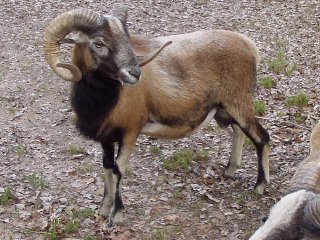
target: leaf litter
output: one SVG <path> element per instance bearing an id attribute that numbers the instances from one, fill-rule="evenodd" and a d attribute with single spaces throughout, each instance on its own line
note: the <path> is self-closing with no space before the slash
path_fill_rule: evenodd
<path id="1" fill-rule="evenodd" d="M 318 0 L 298 1 L 294 0 L 282 1 L 216 1 L 212 0 L 188 1 L 151 0 L 147 1 L 124 1 L 130 13 L 128 27 L 132 32 L 149 36 L 160 36 L 213 28 L 238 31 L 252 38 L 258 46 L 262 56 L 257 82 L 261 76 L 271 76 L 276 83 L 270 90 L 257 84 L 256 99 L 264 101 L 266 105 L 266 114 L 259 117 L 259 121 L 266 127 L 272 139 L 270 159 L 271 181 L 264 196 L 257 196 L 252 191 L 256 176 L 256 156 L 254 148 L 246 144 L 243 154 L 243 165 L 236 173 L 235 179 L 225 179 L 222 174 L 229 157 L 231 141 L 230 131 L 220 131 L 213 120 L 209 127 L 202 129 L 190 137 L 174 141 L 156 140 L 143 136 L 139 137 L 135 152 L 130 160 L 131 174 L 124 179 L 123 197 L 126 208 L 124 224 L 110 229 L 106 227 L 106 220 L 95 216 L 73 220 L 80 221 L 80 228 L 64 237 L 66 239 L 136 239 L 247 239 L 259 227 L 262 218 L 273 204 L 281 197 L 297 166 L 309 153 L 309 137 L 312 126 L 320 119 L 319 103 L 320 31 L 319 22 L 320 6 Z M 3 0 L 0 26 L 2 30 L 0 60 L 0 162 L 0 195 L 10 188 L 12 194 L 8 206 L 0 205 L 0 239 L 47 239 L 55 219 L 65 222 L 72 220 L 71 211 L 75 209 L 92 209 L 96 214 L 103 192 L 101 150 L 99 145 L 81 137 L 74 128 L 68 99 L 70 87 L 50 71 L 43 58 L 42 47 L 43 30 L 48 22 L 60 13 L 79 7 L 89 8 L 100 13 L 108 12 L 116 1 L 43 1 Z M 189 168 L 184 171 L 165 169 L 162 164 L 164 159 L 170 159 L 175 152 L 186 148 L 208 150 L 209 161 L 191 162 Z M 290 76 L 284 72 L 277 74 L 269 69 L 268 62 L 276 57 L 278 51 L 284 51 L 287 63 L 296 65 Z M 308 97 L 307 107 L 286 107 L 286 98 L 304 92 Z M 26 179 L 34 174 L 44 187 L 40 188 Z M 71 145 L 86 151 L 72 154 L 68 150 Z M 150 146 L 157 146 L 162 150 L 158 153 L 150 152 Z"/>

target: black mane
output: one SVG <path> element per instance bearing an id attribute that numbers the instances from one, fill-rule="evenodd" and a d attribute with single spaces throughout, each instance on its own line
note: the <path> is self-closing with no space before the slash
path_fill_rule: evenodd
<path id="1" fill-rule="evenodd" d="M 120 91 L 121 84 L 116 80 L 106 77 L 102 71 L 98 71 L 87 74 L 83 74 L 82 78 L 79 82 L 75 83 L 72 90 L 71 99 L 71 103 L 74 110 L 77 116 L 77 121 L 76 125 L 79 130 L 81 134 L 92 139 L 97 140 L 97 133 L 102 122 L 104 118 L 115 106 L 118 100 Z"/>

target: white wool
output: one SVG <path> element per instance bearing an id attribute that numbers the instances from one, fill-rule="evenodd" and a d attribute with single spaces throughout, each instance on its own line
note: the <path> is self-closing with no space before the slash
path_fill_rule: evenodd
<path id="1" fill-rule="evenodd" d="M 255 233 L 249 240 L 262 240 L 267 238 L 271 233 L 277 229 L 285 229 L 290 228 L 292 222 L 298 210 L 304 202 L 315 194 L 309 191 L 301 190 L 296 192 L 289 194 L 284 197 L 277 203 L 273 206 L 270 212 L 269 216 L 267 220 Z"/>

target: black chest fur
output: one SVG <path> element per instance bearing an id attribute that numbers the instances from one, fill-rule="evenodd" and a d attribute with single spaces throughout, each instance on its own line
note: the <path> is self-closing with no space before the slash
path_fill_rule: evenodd
<path id="1" fill-rule="evenodd" d="M 78 119 L 76 125 L 79 130 L 81 134 L 92 139 L 97 140 L 97 135 L 99 128 L 101 124 L 105 118 L 111 111 L 116 105 L 119 97 L 120 88 L 121 86 L 119 82 L 115 80 L 106 78 L 101 72 L 96 72 L 89 75 L 83 75 L 82 79 L 77 83 L 75 83 L 72 90 L 71 99 L 71 103 L 74 110 L 76 114 Z"/>

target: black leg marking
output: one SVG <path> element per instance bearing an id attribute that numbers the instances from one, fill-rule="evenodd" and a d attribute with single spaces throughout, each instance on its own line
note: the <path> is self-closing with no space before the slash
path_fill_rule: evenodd
<path id="1" fill-rule="evenodd" d="M 113 224 L 115 216 L 117 215 L 121 216 L 121 212 L 123 211 L 124 207 L 121 195 L 121 185 L 122 175 L 120 172 L 117 164 L 115 164 L 113 169 L 113 173 L 117 178 L 115 195 L 114 204 L 109 218 L 109 222 L 108 226 L 111 227 Z M 118 223 L 123 219 L 116 219 L 116 222 Z"/>
<path id="2" fill-rule="evenodd" d="M 120 210 L 123 210 L 124 209 L 123 200 L 122 202 L 121 192 L 119 186 L 120 188 L 120 181 L 118 181 L 116 185 L 115 203 L 115 213 Z"/>
<path id="3" fill-rule="evenodd" d="M 261 126 L 259 122 L 255 119 L 255 120 L 252 124 L 248 124 L 247 127 L 244 127 L 240 126 L 244 133 L 249 137 L 256 147 L 257 151 L 258 163 L 258 174 L 257 181 L 255 185 L 255 191 L 259 193 L 260 194 L 262 194 L 267 183 L 269 183 L 269 147 L 268 147 L 270 139 L 268 132 Z"/>
<path id="4" fill-rule="evenodd" d="M 261 185 L 266 184 L 269 182 L 269 173 L 266 169 L 269 171 L 269 162 L 266 162 L 266 156 L 264 155 L 269 154 L 267 150 L 270 139 L 268 132 L 259 124 L 257 124 L 257 128 L 260 135 L 261 142 L 259 143 L 255 143 L 257 149 L 258 163 L 258 173 L 257 182 L 255 186 L 255 190 L 256 189 Z"/>
<path id="5" fill-rule="evenodd" d="M 101 140 L 101 144 L 103 149 L 103 167 L 107 169 L 113 169 L 114 167 L 114 143 L 110 141 L 106 140 L 102 141 Z"/>
<path id="6" fill-rule="evenodd" d="M 109 216 L 109 226 L 112 226 L 114 224 L 120 224 L 123 220 L 122 214 L 124 207 L 121 194 L 123 178 L 128 165 L 128 160 L 134 148 L 138 133 L 134 132 L 127 132 L 121 136 L 123 138 L 118 137 L 117 142 L 119 143 L 119 147 L 117 157 L 114 163 L 114 165 L 111 173 L 116 184 L 113 188 L 113 204 L 111 212 Z"/>
<path id="7" fill-rule="evenodd" d="M 115 164 L 115 166 L 113 170 L 113 172 L 117 177 L 116 187 L 115 202 L 115 211 L 116 213 L 118 209 L 122 209 L 124 208 L 122 200 L 120 186 L 120 182 L 122 179 L 122 174 L 120 172 L 117 164 Z"/>
<path id="8" fill-rule="evenodd" d="M 258 172 L 257 181 L 255 185 L 255 188 L 261 184 L 261 183 L 266 182 L 265 175 L 262 162 L 263 152 L 263 146 L 265 145 L 256 145 L 257 150 L 258 164 Z"/>

